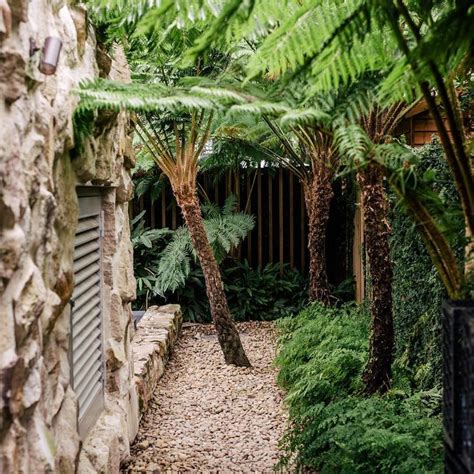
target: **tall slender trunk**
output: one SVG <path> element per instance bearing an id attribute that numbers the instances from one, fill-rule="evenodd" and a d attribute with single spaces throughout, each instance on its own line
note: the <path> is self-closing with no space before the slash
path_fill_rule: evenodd
<path id="1" fill-rule="evenodd" d="M 244 351 L 240 338 L 229 309 L 221 277 L 220 270 L 213 253 L 206 234 L 198 198 L 194 190 L 189 186 L 182 186 L 178 189 L 174 189 L 176 200 L 181 209 L 186 224 L 189 230 L 193 246 L 198 256 L 205 280 L 207 296 L 209 300 L 212 318 L 217 332 L 218 340 L 222 349 L 226 363 L 247 367 L 251 365 Z"/>
<path id="2" fill-rule="evenodd" d="M 371 305 L 372 321 L 369 348 L 369 360 L 363 375 L 366 393 L 371 394 L 378 392 L 382 393 L 390 389 L 391 377 L 391 368 L 393 357 L 394 335 L 392 312 L 392 267 L 390 257 L 389 236 L 390 230 L 388 220 L 388 202 L 383 183 L 383 176 L 380 170 L 371 165 L 359 172 L 357 178 L 361 188 L 364 217 L 364 236 L 371 280 Z"/>
<path id="3" fill-rule="evenodd" d="M 327 228 L 330 212 L 330 206 L 333 195 L 331 169 L 323 165 L 319 171 L 313 174 L 311 178 L 303 183 L 303 187 L 306 206 L 306 210 L 308 217 L 308 246 L 310 259 L 309 266 L 310 279 L 309 284 L 309 297 L 311 301 L 318 301 L 326 305 L 331 304 L 331 294 L 328 282 L 326 260 L 326 248 Z"/>

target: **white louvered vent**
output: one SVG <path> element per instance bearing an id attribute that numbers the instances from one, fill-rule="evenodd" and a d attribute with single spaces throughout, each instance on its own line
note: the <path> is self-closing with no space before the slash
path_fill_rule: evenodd
<path id="1" fill-rule="evenodd" d="M 103 407 L 103 387 L 104 373 L 102 343 L 101 287 L 101 232 L 102 224 L 100 195 L 87 195 L 79 197 L 80 215 L 75 241 L 74 258 L 74 270 L 75 286 L 73 294 L 71 324 L 71 354 L 72 382 L 73 388 L 78 398 L 79 408 L 79 432 L 85 435 L 96 420 Z"/>

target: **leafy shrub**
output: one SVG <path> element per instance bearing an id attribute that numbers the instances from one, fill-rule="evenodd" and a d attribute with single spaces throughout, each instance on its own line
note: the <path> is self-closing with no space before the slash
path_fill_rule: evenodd
<path id="1" fill-rule="evenodd" d="M 339 308 L 326 308 L 318 303 L 314 303 L 296 317 L 283 319 L 278 323 L 282 334 L 281 340 L 282 344 L 277 360 L 280 370 L 278 378 L 281 385 L 290 390 L 290 397 L 294 397 L 293 409 L 297 409 L 299 403 L 306 404 L 320 401 L 328 402 L 339 395 L 360 389 L 360 375 L 367 359 L 368 343 L 368 317 L 353 304 L 346 304 Z"/>
<path id="2" fill-rule="evenodd" d="M 422 396 L 418 395 L 402 399 L 393 399 L 376 396 L 365 399 L 352 396 L 327 405 L 321 404 L 312 405 L 298 420 L 300 429 L 291 431 L 285 440 L 287 449 L 298 447 L 298 462 L 324 473 L 401 473 L 405 474 L 435 472 L 442 472 L 442 433 L 440 420 L 423 401 Z"/>
<path id="3" fill-rule="evenodd" d="M 211 204 L 203 206 L 206 230 L 218 262 L 222 264 L 221 270 L 231 312 L 236 320 L 240 321 L 252 319 L 268 320 L 297 312 L 304 306 L 306 298 L 306 281 L 299 272 L 292 270 L 287 266 L 269 265 L 262 270 L 251 268 L 246 261 L 242 263 L 236 262 L 227 256 L 232 247 L 236 246 L 245 236 L 253 224 L 253 217 L 240 213 L 233 213 L 235 202 L 232 198 L 227 200 L 222 210 Z M 142 219 L 144 213 L 140 213 L 132 222 L 132 241 L 134 248 L 134 263 L 137 282 L 137 300 L 134 306 L 141 309 L 153 304 L 176 303 L 181 304 L 185 320 L 195 322 L 211 322 L 210 311 L 203 274 L 192 248 L 189 233 L 185 227 L 181 227 L 174 231 L 167 229 L 145 229 Z"/>
<path id="4" fill-rule="evenodd" d="M 270 320 L 289 315 L 301 310 L 305 303 L 307 288 L 306 281 L 298 271 L 291 270 L 287 264 L 281 268 L 279 264 L 269 264 L 261 270 L 251 268 L 246 259 L 243 263 L 237 262 L 233 265 L 223 269 L 223 280 L 231 312 L 236 320 L 247 320 L 251 319 Z"/>
<path id="5" fill-rule="evenodd" d="M 384 396 L 363 397 L 361 375 L 368 356 L 368 317 L 361 308 L 348 304 L 338 308 L 325 308 L 318 304 L 313 304 L 295 317 L 280 320 L 278 325 L 281 333 L 280 351 L 276 361 L 280 368 L 279 382 L 289 392 L 286 399 L 289 409 L 291 427 L 281 443 L 287 454 L 282 461 L 283 465 L 291 459 L 296 461 L 298 469 L 305 466 L 323 473 L 411 473 L 442 472 L 442 445 L 441 422 L 439 414 L 440 394 L 438 390 L 411 393 L 409 384 L 395 384 L 392 390 Z M 401 375 L 397 374 L 396 380 L 405 381 Z"/>

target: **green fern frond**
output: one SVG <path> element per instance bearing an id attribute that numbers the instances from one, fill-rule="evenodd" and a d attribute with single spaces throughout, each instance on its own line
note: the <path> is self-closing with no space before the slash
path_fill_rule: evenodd
<path id="1" fill-rule="evenodd" d="M 334 133 L 334 142 L 338 150 L 340 156 L 346 160 L 350 166 L 357 167 L 361 167 L 366 165 L 371 157 L 374 146 L 367 134 L 359 125 L 355 124 L 337 128 Z"/>
<path id="2" fill-rule="evenodd" d="M 228 215 L 222 215 L 205 221 L 205 226 L 208 237 L 215 254 L 217 260 L 220 261 L 229 253 L 232 248 L 237 246 L 247 235 L 250 230 L 254 227 L 254 217 L 243 213 L 236 213 Z"/>
<path id="3" fill-rule="evenodd" d="M 308 125 L 319 124 L 323 122 L 328 122 L 330 118 L 330 115 L 318 109 L 312 107 L 302 110 L 292 110 L 287 112 L 281 117 L 280 122 L 283 127 L 293 127 L 299 125 L 303 126 Z"/>
<path id="4" fill-rule="evenodd" d="M 229 196 L 221 210 L 214 204 L 203 205 L 204 225 L 208 239 L 217 261 L 221 262 L 231 250 L 243 240 L 254 227 L 254 216 L 234 212 L 236 202 L 235 197 Z M 184 226 L 174 231 L 170 241 L 163 251 L 159 260 L 157 272 L 156 290 L 161 296 L 168 292 L 172 292 L 185 285 L 191 266 L 191 259 L 196 259 L 188 229 Z"/>
<path id="5" fill-rule="evenodd" d="M 222 208 L 222 215 L 225 216 L 230 216 L 236 209 L 237 203 L 237 199 L 235 195 L 231 194 L 226 199 L 223 207 Z"/>
<path id="6" fill-rule="evenodd" d="M 261 101 L 255 101 L 232 106 L 228 112 L 233 116 L 244 114 L 248 114 L 277 116 L 288 112 L 289 108 L 287 104 L 277 102 Z"/>
<path id="7" fill-rule="evenodd" d="M 162 252 L 157 271 L 156 291 L 162 296 L 169 291 L 173 292 L 178 288 L 185 285 L 186 279 L 190 272 L 191 256 L 193 252 L 192 244 L 188 230 L 184 227 L 179 227 L 173 234 L 172 239 Z"/>
<path id="8" fill-rule="evenodd" d="M 170 111 L 176 113 L 187 112 L 197 110 L 213 110 L 219 107 L 218 103 L 207 98 L 186 91 L 174 90 L 160 84 L 124 84 L 99 79 L 82 85 L 78 92 L 81 99 L 78 107 L 80 111 L 103 109 L 116 110 L 125 110 L 141 112 Z"/>

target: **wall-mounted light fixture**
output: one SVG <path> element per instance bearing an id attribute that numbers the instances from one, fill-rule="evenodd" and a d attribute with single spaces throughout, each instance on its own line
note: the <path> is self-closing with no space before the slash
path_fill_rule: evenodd
<path id="1" fill-rule="evenodd" d="M 62 40 L 59 38 L 50 36 L 45 39 L 45 42 L 43 47 L 41 61 L 40 59 L 39 69 L 43 74 L 47 75 L 51 75 L 55 73 L 59 59 L 60 54 L 62 46 Z"/>

